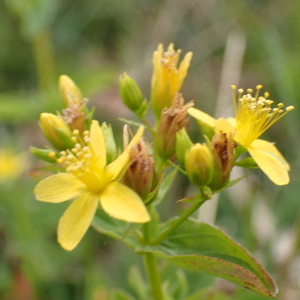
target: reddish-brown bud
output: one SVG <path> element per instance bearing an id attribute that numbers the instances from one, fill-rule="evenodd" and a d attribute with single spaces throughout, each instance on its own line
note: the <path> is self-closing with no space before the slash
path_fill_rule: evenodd
<path id="1" fill-rule="evenodd" d="M 176 93 L 172 103 L 172 107 L 163 109 L 161 115 L 159 123 L 158 129 L 155 140 L 155 147 L 158 153 L 162 158 L 166 160 L 171 158 L 175 154 L 176 150 L 176 133 L 180 130 L 185 126 L 186 120 L 187 111 L 190 107 L 194 105 L 193 100 L 184 105 L 184 99 L 180 93 Z"/>
<path id="2" fill-rule="evenodd" d="M 130 150 L 130 158 L 131 164 L 128 168 L 124 176 L 123 175 L 123 180 L 124 184 L 131 188 L 133 190 L 145 201 L 147 197 L 152 188 L 152 184 L 153 180 L 154 172 L 153 162 L 149 153 L 149 148 L 146 143 L 145 139 L 141 138 L 136 146 L 132 147 Z M 125 149 L 128 143 L 128 138 L 126 138 L 126 133 L 124 133 L 124 147 Z"/>
<path id="3" fill-rule="evenodd" d="M 213 160 L 214 167 L 213 176 L 209 186 L 214 192 L 220 189 L 228 182 L 232 168 L 233 168 L 235 159 L 233 150 L 234 148 L 232 135 L 226 135 L 226 133 L 221 133 L 213 136 L 211 144 L 212 144 L 212 148 Z"/>

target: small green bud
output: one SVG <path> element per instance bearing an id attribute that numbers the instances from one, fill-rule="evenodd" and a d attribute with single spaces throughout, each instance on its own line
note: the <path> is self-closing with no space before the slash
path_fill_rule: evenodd
<path id="1" fill-rule="evenodd" d="M 60 151 L 73 148 L 74 147 L 74 143 L 72 140 L 72 136 L 73 136 L 72 132 L 68 126 L 64 121 L 62 117 L 58 116 L 48 113 L 42 113 L 40 116 L 40 120 L 39 124 L 42 131 L 44 135 L 53 146 Z"/>
<path id="2" fill-rule="evenodd" d="M 53 153 L 53 150 L 51 149 L 42 149 L 34 147 L 30 147 L 30 149 L 29 149 L 31 153 L 40 158 L 51 163 L 56 163 L 56 158 L 54 157 L 49 156 L 50 153 Z"/>
<path id="3" fill-rule="evenodd" d="M 213 172 L 213 159 L 211 151 L 206 144 L 203 145 L 198 143 L 193 145 L 191 149 L 186 153 L 185 158 L 185 165 L 188 176 L 191 182 L 199 188 L 207 185 L 211 180 Z"/>
<path id="4" fill-rule="evenodd" d="M 63 101 L 65 107 L 69 107 L 71 105 L 79 103 L 82 99 L 81 91 L 79 89 L 76 85 L 72 80 L 71 78 L 66 75 L 61 75 L 59 78 L 59 85 L 60 95 Z"/>
<path id="5" fill-rule="evenodd" d="M 101 126 L 102 128 L 106 144 L 106 148 L 107 164 L 109 164 L 115 160 L 117 156 L 117 149 L 113 133 L 112 129 L 111 124 L 108 125 L 104 122 Z"/>
<path id="6" fill-rule="evenodd" d="M 176 133 L 176 150 L 177 160 L 180 164 L 180 165 L 184 166 L 185 156 L 186 152 L 193 146 L 193 144 L 188 135 L 185 128 L 182 128 L 181 130 Z"/>
<path id="7" fill-rule="evenodd" d="M 124 74 L 120 76 L 119 81 L 119 92 L 122 99 L 124 103 L 131 111 L 136 112 L 138 111 L 143 103 L 143 96 L 141 91 L 134 79 L 133 79 L 127 75 L 128 74 L 124 72 Z"/>

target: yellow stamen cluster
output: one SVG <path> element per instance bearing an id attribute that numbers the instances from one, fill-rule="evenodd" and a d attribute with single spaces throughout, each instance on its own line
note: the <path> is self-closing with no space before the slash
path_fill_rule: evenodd
<path id="1" fill-rule="evenodd" d="M 238 130 L 243 141 L 243 146 L 250 146 L 253 141 L 255 140 L 272 125 L 283 116 L 290 111 L 295 108 L 292 106 L 287 106 L 285 110 L 283 109 L 284 103 L 279 103 L 275 109 L 271 107 L 274 101 L 267 99 L 269 97 L 269 93 L 267 91 L 263 96 L 259 96 L 260 89 L 262 88 L 262 85 L 257 85 L 255 96 L 252 95 L 253 91 L 252 89 L 248 89 L 246 94 L 243 95 L 244 91 L 243 89 L 238 89 L 238 101 L 236 98 L 234 90 L 237 88 L 232 86 L 236 119 L 236 127 Z"/>
<path id="2" fill-rule="evenodd" d="M 79 130 L 74 130 L 73 133 L 72 140 L 75 144 L 75 147 L 70 150 L 62 151 L 60 152 L 60 156 L 57 160 L 57 163 L 62 165 L 66 170 L 66 171 L 75 175 L 79 179 L 87 185 L 91 189 L 96 191 L 100 189 L 102 185 L 103 181 L 101 177 L 102 173 L 100 168 L 98 167 L 97 162 L 95 158 L 89 145 L 90 137 L 89 131 L 83 131 L 83 139 L 80 135 Z M 54 158 L 56 153 L 50 152 L 48 156 Z"/>
<path id="3" fill-rule="evenodd" d="M 174 45 L 172 42 L 168 47 L 167 51 L 165 52 L 164 52 L 163 56 L 160 61 L 163 67 L 165 77 L 166 75 L 167 77 L 167 72 L 173 71 L 175 74 L 178 73 L 177 67 L 180 55 L 182 51 L 179 48 L 176 52 L 174 49 Z"/>

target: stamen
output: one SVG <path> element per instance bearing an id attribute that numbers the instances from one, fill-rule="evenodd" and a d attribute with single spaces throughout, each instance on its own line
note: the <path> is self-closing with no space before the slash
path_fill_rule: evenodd
<path id="1" fill-rule="evenodd" d="M 240 132 L 240 136 L 243 137 L 243 145 L 248 146 L 273 124 L 288 112 L 295 108 L 291 106 L 286 107 L 285 111 L 283 110 L 284 104 L 280 103 L 274 108 L 271 107 L 274 102 L 275 101 L 267 99 L 269 97 L 269 93 L 265 91 L 264 96 L 259 96 L 259 92 L 263 85 L 258 85 L 256 88 L 256 92 L 255 97 L 252 96 L 253 90 L 251 89 L 247 89 L 247 94 L 242 95 L 243 91 L 242 89 L 239 89 L 238 101 L 237 103 L 234 91 L 236 88 L 235 86 L 231 86 L 233 93 L 234 104 L 236 115 L 237 128 Z"/>

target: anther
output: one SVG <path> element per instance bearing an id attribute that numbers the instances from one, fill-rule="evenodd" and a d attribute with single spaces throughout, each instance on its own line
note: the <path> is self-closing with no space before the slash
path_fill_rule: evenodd
<path id="1" fill-rule="evenodd" d="M 54 158 L 55 156 L 55 152 L 51 151 L 48 155 L 49 158 Z"/>
<path id="2" fill-rule="evenodd" d="M 64 160 L 62 156 L 61 158 L 57 159 L 57 163 L 60 164 L 62 164 Z"/>
<path id="3" fill-rule="evenodd" d="M 71 139 L 72 142 L 76 143 L 77 141 L 77 137 L 73 136 Z"/>
<path id="4" fill-rule="evenodd" d="M 257 85 L 256 88 L 258 90 L 259 90 L 264 86 L 260 85 Z"/>
<path id="5" fill-rule="evenodd" d="M 264 95 L 265 98 L 267 98 L 271 95 L 267 92 L 265 92 Z"/>
<path id="6" fill-rule="evenodd" d="M 88 132 L 87 130 L 83 132 L 84 137 L 85 136 L 88 136 L 89 134 L 89 130 Z"/>
<path id="7" fill-rule="evenodd" d="M 61 151 L 60 154 L 62 156 L 66 156 L 66 152 L 65 151 Z"/>
<path id="8" fill-rule="evenodd" d="M 253 91 L 253 89 L 249 88 L 248 90 L 247 88 L 247 93 L 251 94 Z"/>
<path id="9" fill-rule="evenodd" d="M 76 135 L 74 136 L 79 135 L 79 133 L 80 133 L 78 129 L 75 129 L 73 132 L 73 134 Z"/>
<path id="10" fill-rule="evenodd" d="M 284 104 L 283 103 L 279 103 L 277 106 L 280 108 L 284 106 Z"/>
<path id="11" fill-rule="evenodd" d="M 287 108 L 286 106 L 286 111 L 290 111 L 294 109 L 294 106 L 288 106 Z"/>
<path id="12" fill-rule="evenodd" d="M 242 94 L 244 91 L 243 89 L 238 89 L 238 92 Z"/>
<path id="13" fill-rule="evenodd" d="M 231 89 L 234 90 L 236 89 L 236 86 L 235 85 L 231 85 Z"/>

